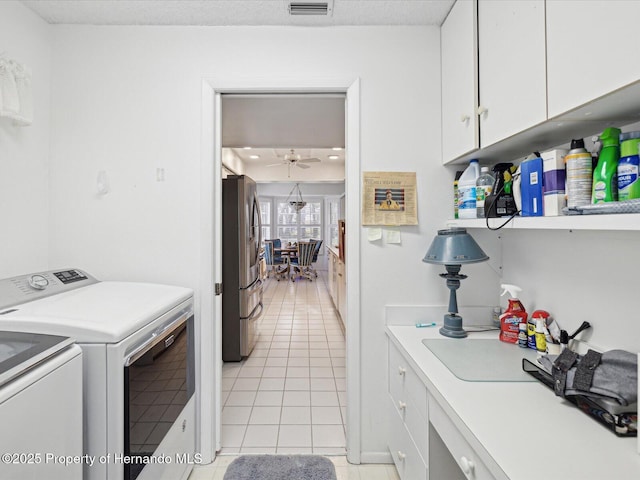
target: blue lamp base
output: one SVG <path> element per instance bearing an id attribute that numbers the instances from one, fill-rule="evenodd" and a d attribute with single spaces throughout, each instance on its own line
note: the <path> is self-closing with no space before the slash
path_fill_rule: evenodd
<path id="1" fill-rule="evenodd" d="M 464 338 L 467 336 L 467 332 L 462 328 L 462 317 L 458 315 L 454 314 L 445 314 L 444 317 L 444 324 L 439 331 L 441 335 L 452 338 Z"/>

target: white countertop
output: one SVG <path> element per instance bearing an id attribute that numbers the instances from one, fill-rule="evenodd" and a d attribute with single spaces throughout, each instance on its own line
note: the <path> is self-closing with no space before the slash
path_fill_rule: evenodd
<path id="1" fill-rule="evenodd" d="M 571 404 L 556 396 L 550 389 L 538 382 L 471 382 L 458 379 L 421 341 L 426 338 L 441 338 L 437 328 L 417 329 L 413 326 L 387 326 L 387 333 L 394 344 L 407 353 L 416 372 L 426 384 L 429 392 L 433 395 L 496 477 L 517 480 L 533 480 L 548 479 L 575 480 L 640 479 L 640 456 L 637 452 L 637 437 L 620 438 Z M 499 342 L 497 332 L 472 333 L 467 339 L 450 341 L 465 342 L 481 338 L 494 338 Z"/>

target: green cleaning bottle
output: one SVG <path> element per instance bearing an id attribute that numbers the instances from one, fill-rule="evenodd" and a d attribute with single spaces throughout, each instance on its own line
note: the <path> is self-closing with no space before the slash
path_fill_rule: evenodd
<path id="1" fill-rule="evenodd" d="M 592 199 L 593 204 L 615 201 L 618 201 L 618 186 L 617 171 L 620 152 L 619 138 L 621 130 L 615 127 L 605 128 L 599 139 L 602 143 L 602 149 L 599 157 L 598 162 L 593 174 Z"/>

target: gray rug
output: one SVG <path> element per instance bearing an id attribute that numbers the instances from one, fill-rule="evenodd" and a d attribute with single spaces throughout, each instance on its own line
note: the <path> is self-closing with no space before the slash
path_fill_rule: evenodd
<path id="1" fill-rule="evenodd" d="M 233 460 L 226 470 L 223 480 L 337 480 L 334 465 L 328 458 L 316 455 L 244 455 Z"/>

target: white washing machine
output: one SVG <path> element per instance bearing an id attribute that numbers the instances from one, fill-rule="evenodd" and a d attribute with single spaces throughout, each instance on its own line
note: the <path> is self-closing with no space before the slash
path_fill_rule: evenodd
<path id="1" fill-rule="evenodd" d="M 0 331 L 0 455 L 0 477 L 4 480 L 46 479 L 51 480 L 82 480 L 82 350 L 68 338 L 58 336 Z"/>
<path id="2" fill-rule="evenodd" d="M 181 287 L 144 283 L 99 281 L 87 273 L 77 269 L 43 272 L 0 280 L 0 330 L 41 333 L 72 337 L 81 348 L 83 355 L 83 402 L 84 428 L 83 451 L 87 458 L 83 465 L 84 480 L 176 480 L 188 477 L 195 460 L 195 399 L 193 290 Z"/>

